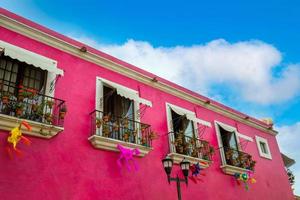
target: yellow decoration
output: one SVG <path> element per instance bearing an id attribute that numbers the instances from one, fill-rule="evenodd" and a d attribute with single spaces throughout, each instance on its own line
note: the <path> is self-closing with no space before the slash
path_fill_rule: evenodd
<path id="1" fill-rule="evenodd" d="M 17 145 L 22 138 L 24 142 L 24 143 L 29 144 L 30 144 L 30 140 L 29 140 L 23 136 L 22 137 L 22 133 L 21 128 L 23 124 L 27 129 L 27 130 L 31 131 L 31 127 L 27 122 L 23 121 L 22 121 L 18 127 L 13 128 L 10 132 L 10 134 L 7 139 L 7 142 L 12 144 L 13 148 L 16 150 Z"/>

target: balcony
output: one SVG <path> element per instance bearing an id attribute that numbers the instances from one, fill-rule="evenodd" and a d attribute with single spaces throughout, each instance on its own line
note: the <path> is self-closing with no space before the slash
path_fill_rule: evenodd
<path id="1" fill-rule="evenodd" d="M 256 161 L 253 160 L 251 155 L 244 152 L 233 149 L 226 147 L 222 147 L 220 150 L 224 152 L 224 155 L 223 166 L 221 166 L 221 167 L 224 172 L 224 173 L 232 175 L 236 173 L 243 173 L 249 171 L 254 171 Z"/>
<path id="2" fill-rule="evenodd" d="M 54 136 L 59 132 L 63 130 L 64 117 L 65 111 L 66 113 L 65 101 L 42 94 L 40 94 L 34 90 L 21 87 L 14 87 L 10 85 L 1 84 L 0 91 L 0 96 L 1 100 L 0 105 L 0 129 L 9 131 L 13 128 L 17 126 L 23 120 L 27 121 L 32 127 L 32 131 L 30 132 L 23 130 L 24 134 L 30 135 L 43 138 L 50 138 Z"/>
<path id="3" fill-rule="evenodd" d="M 152 149 L 152 140 L 154 136 L 150 125 L 131 120 L 125 117 L 119 117 L 104 113 L 101 111 L 96 110 L 91 113 L 91 135 L 89 138 L 89 140 L 94 147 L 105 150 L 114 151 L 118 151 L 117 146 L 119 144 L 128 148 L 138 148 L 141 152 L 140 156 L 142 157 L 149 153 Z"/>
<path id="4" fill-rule="evenodd" d="M 170 132 L 169 135 L 171 143 L 171 153 L 167 154 L 172 158 L 173 158 L 174 162 L 175 163 L 179 164 L 182 160 L 184 158 L 192 163 L 197 163 L 198 161 L 200 165 L 202 168 L 206 168 L 210 165 L 212 158 L 213 153 L 214 155 L 214 148 L 210 145 L 208 141 L 202 140 L 195 137 L 191 137 L 187 136 L 182 133 L 178 133 Z"/>

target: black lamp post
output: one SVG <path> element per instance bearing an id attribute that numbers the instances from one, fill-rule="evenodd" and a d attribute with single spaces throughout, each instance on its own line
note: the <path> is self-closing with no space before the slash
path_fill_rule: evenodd
<path id="1" fill-rule="evenodd" d="M 163 166 L 167 175 L 169 184 L 170 184 L 171 181 L 176 181 L 177 185 L 177 188 L 178 200 L 181 200 L 181 191 L 180 182 L 185 182 L 187 186 L 188 184 L 188 178 L 190 163 L 189 161 L 185 160 L 185 157 L 180 164 L 181 169 L 183 174 L 185 178 L 183 179 L 179 178 L 178 175 L 178 173 L 176 177 L 172 177 L 170 176 L 172 169 L 173 163 L 173 159 L 167 156 L 167 157 L 162 160 Z"/>

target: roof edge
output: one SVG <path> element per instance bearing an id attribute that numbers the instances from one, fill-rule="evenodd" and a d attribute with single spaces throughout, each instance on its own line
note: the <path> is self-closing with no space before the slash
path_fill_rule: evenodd
<path id="1" fill-rule="evenodd" d="M 271 128 L 272 127 L 257 119 L 240 112 L 213 100 L 169 81 L 137 67 L 121 60 L 80 42 L 56 32 L 4 9 L 0 7 L 0 18 L 1 26 L 10 30 L 16 32 L 33 39 L 83 59 L 109 69 L 118 73 L 121 73 L 126 76 L 153 87 L 186 100 L 203 107 L 221 114 L 232 119 L 253 127 L 273 135 L 277 135 L 279 133 Z M 84 46 L 88 51 L 84 53 L 79 50 Z M 153 82 L 154 77 L 156 78 L 157 82 Z"/>

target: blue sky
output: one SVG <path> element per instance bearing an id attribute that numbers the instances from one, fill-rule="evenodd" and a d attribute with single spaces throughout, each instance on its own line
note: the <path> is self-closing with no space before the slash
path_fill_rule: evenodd
<path id="1" fill-rule="evenodd" d="M 153 0 L 148 2 L 136 1 L 69 1 L 59 0 L 45 1 L 23 0 L 0 0 L 0 6 L 66 35 L 90 44 L 93 46 L 186 87 L 216 99 L 227 105 L 256 117 L 272 117 L 278 130 L 282 132 L 278 137 L 281 150 L 295 159 L 299 162 L 292 168 L 298 176 L 295 190 L 300 195 L 300 153 L 293 151 L 300 146 L 300 84 L 300 18 L 299 14 L 300 2 L 296 0 L 286 1 L 273 0 L 269 1 L 186 1 L 159 1 Z"/>

